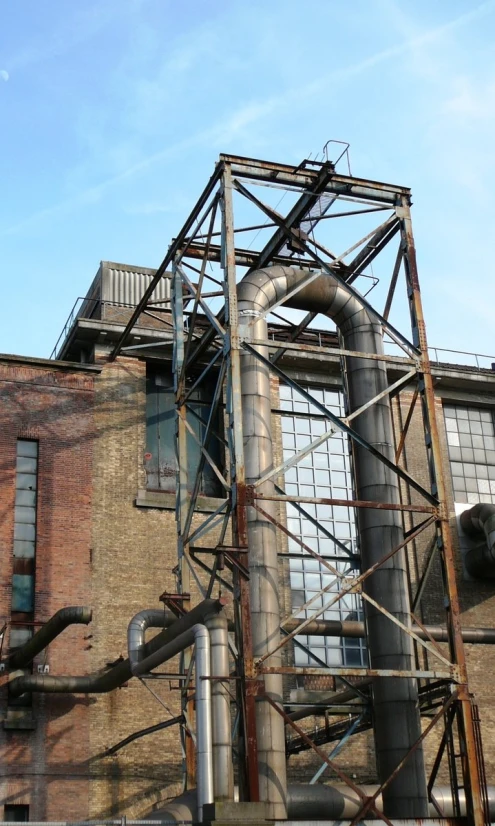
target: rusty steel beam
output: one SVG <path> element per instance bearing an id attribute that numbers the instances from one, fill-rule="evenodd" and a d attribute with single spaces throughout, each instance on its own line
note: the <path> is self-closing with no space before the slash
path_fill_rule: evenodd
<path id="1" fill-rule="evenodd" d="M 222 169 L 222 164 L 216 164 L 215 170 L 203 192 L 177 238 L 172 242 L 166 255 L 137 305 L 132 315 L 109 356 L 111 362 L 117 357 L 127 338 L 137 321 L 141 313 L 146 307 L 147 303 L 167 269 L 174 260 L 182 247 L 189 231 L 213 192 L 219 180 Z M 204 216 L 203 221 L 213 207 L 212 202 Z"/>
<path id="2" fill-rule="evenodd" d="M 316 745 L 310 738 L 284 710 L 272 700 L 269 695 L 265 695 L 267 700 L 277 711 L 282 716 L 284 720 L 299 736 L 320 758 L 328 767 L 332 769 L 343 782 L 352 789 L 365 804 L 369 799 L 363 790 L 355 784 L 325 752 Z M 376 816 L 387 824 L 387 826 L 392 826 L 391 822 L 383 813 L 379 811 L 373 800 L 369 806 Z"/>
<path id="3" fill-rule="evenodd" d="M 456 666 L 442 670 L 434 670 L 414 669 L 410 670 L 376 669 L 343 666 L 341 667 L 328 666 L 324 669 L 320 667 L 296 666 L 264 666 L 257 669 L 257 674 L 280 674 L 306 676 L 339 676 L 354 677 L 362 679 L 378 677 L 390 678 L 452 680 L 458 679 L 458 672 Z"/>
<path id="4" fill-rule="evenodd" d="M 316 609 L 314 615 L 303 621 L 298 630 L 290 633 L 272 650 L 258 659 L 256 663 L 257 668 L 274 653 L 289 642 L 293 637 L 302 632 L 307 624 L 318 617 L 346 595 L 353 592 L 358 592 L 360 587 L 364 581 L 410 542 L 414 539 L 427 527 L 435 521 L 433 515 L 431 519 L 427 520 L 399 544 L 369 568 L 358 576 L 353 578 L 348 585 L 344 586 L 340 592 L 336 594 L 331 601 Z M 290 619 L 302 610 L 305 609 L 321 595 L 329 592 L 333 586 L 332 582 L 319 591 L 309 602 L 299 606 Z"/>
<path id="5" fill-rule="evenodd" d="M 468 815 L 474 826 L 484 826 L 484 817 L 481 770 L 472 714 L 471 699 L 469 693 L 466 661 L 460 617 L 460 608 L 456 577 L 453 546 L 448 514 L 446 489 L 443 471 L 443 460 L 436 413 L 434 389 L 419 282 L 415 247 L 408 196 L 403 196 L 401 206 L 396 210 L 401 222 L 401 234 L 404 247 L 404 264 L 408 291 L 411 325 L 421 353 L 421 364 L 420 371 L 423 381 L 419 388 L 421 395 L 432 488 L 439 501 L 439 514 L 436 524 L 436 531 L 440 542 L 439 546 L 443 560 L 443 572 L 448 603 L 447 620 L 451 661 L 456 663 L 459 674 L 458 696 L 460 705 L 459 728 L 464 739 L 466 756 L 463 762 L 463 777 Z"/>
<path id="6" fill-rule="evenodd" d="M 369 508 L 381 510 L 387 510 L 433 514 L 437 514 L 438 510 L 436 507 L 423 505 L 411 505 L 395 503 L 385 503 L 361 500 L 351 500 L 330 498 L 314 497 L 308 497 L 295 495 L 267 494 L 258 493 L 254 487 L 248 489 L 248 496 L 253 499 L 293 502 L 316 504 L 340 505 L 349 507 L 362 508 Z"/>

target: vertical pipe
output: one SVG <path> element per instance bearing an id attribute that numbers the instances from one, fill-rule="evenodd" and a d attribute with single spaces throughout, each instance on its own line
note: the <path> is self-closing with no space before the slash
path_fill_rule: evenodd
<path id="1" fill-rule="evenodd" d="M 373 683 L 373 708 L 378 776 L 383 783 L 421 734 L 416 680 L 401 678 L 374 678 Z M 412 641 L 407 635 L 371 604 L 365 604 L 369 646 L 370 668 L 382 669 L 415 670 Z M 428 817 L 428 807 L 423 752 L 418 748 L 410 757 L 399 774 L 384 792 L 384 812 L 389 817 Z M 365 591 L 406 626 L 411 625 L 405 552 L 401 550 L 379 568 L 365 582 Z M 403 541 L 403 532 L 399 513 L 391 511 L 359 508 L 358 521 L 363 571 Z M 361 446 L 354 444 L 356 497 L 370 501 L 399 503 L 397 476 Z M 385 365 L 377 361 L 372 370 L 365 359 L 348 358 L 347 365 L 350 411 L 356 409 L 388 386 Z M 356 418 L 355 428 L 366 440 L 394 462 L 390 402 L 386 397 Z M 357 329 L 344 334 L 345 348 L 363 352 L 382 353 L 381 331 Z"/>
<path id="2" fill-rule="evenodd" d="M 227 618 L 221 614 L 213 614 L 205 618 L 205 624 L 210 636 L 211 674 L 213 678 L 225 677 L 225 682 L 214 678 L 211 687 L 212 741 L 214 796 L 214 801 L 232 801 L 234 797 L 234 786 L 232 750 L 230 700 L 228 680 L 229 676 L 228 627 Z"/>
<path id="3" fill-rule="evenodd" d="M 245 320 L 241 334 L 248 340 L 250 329 L 257 340 L 266 340 L 266 323 L 260 317 L 283 296 L 292 293 L 286 305 L 299 309 L 324 313 L 335 321 L 342 335 L 345 349 L 377 355 L 384 354 L 381 323 L 363 303 L 360 296 L 327 273 L 297 291 L 299 284 L 307 279 L 307 273 L 293 268 L 272 267 L 247 274 L 239 287 L 239 311 Z M 384 782 L 421 736 L 421 728 L 416 680 L 407 678 L 375 678 L 373 682 L 375 740 L 379 779 Z M 248 517 L 253 626 L 256 655 L 269 653 L 278 637 L 272 622 L 278 607 L 275 534 L 273 526 L 250 509 Z M 253 356 L 243 355 L 243 412 L 247 482 L 253 482 L 269 469 L 272 463 L 268 371 Z M 366 608 L 370 663 L 373 669 L 414 670 L 413 646 L 410 637 L 382 613 L 368 604 Z M 426 781 L 422 748 L 417 748 L 409 757 L 402 770 L 384 792 L 385 814 L 390 817 L 428 817 Z M 403 536 L 399 513 L 379 509 L 359 509 L 358 518 L 363 570 L 369 568 L 402 542 Z M 392 557 L 366 580 L 365 589 L 380 605 L 406 625 L 411 624 L 404 550 Z M 397 475 L 363 447 L 354 444 L 356 494 L 358 498 L 379 502 L 399 503 Z M 357 409 L 388 388 L 385 362 L 353 357 L 345 359 L 350 412 Z M 390 461 L 394 462 L 393 435 L 389 398 L 385 396 L 356 418 L 355 430 Z M 259 771 L 268 787 L 269 800 L 276 805 L 275 797 L 285 779 L 277 787 L 278 749 L 278 731 L 275 721 L 261 716 L 266 711 L 261 705 L 258 727 L 258 748 L 264 752 Z M 275 699 L 281 698 L 282 684 L 277 679 L 269 685 Z M 259 347 L 259 351 L 267 358 L 267 347 Z M 248 327 L 249 321 L 257 318 L 254 327 Z M 271 483 L 267 481 L 265 491 L 271 490 Z M 270 664 L 279 665 L 274 655 Z"/>
<path id="4" fill-rule="evenodd" d="M 255 659 L 269 652 L 279 641 L 280 616 L 277 549 L 274 525 L 250 506 L 247 512 L 253 654 Z M 273 467 L 271 419 L 270 379 L 268 370 L 253 356 L 244 351 L 241 355 L 241 386 L 246 484 L 252 484 Z M 256 722 L 260 800 L 268 805 L 267 818 L 282 820 L 286 818 L 286 767 L 284 722 L 277 712 L 264 698 L 258 698 L 256 704 Z M 252 327 L 247 326 L 256 313 L 251 306 L 239 301 L 239 333 L 241 338 L 249 337 L 251 329 L 253 338 L 267 339 L 267 323 L 261 319 Z M 283 702 L 283 684 L 281 674 L 264 675 L 265 690 L 277 704 Z M 280 650 L 265 663 L 269 666 L 276 667 L 281 665 Z M 273 493 L 273 481 L 260 485 L 260 492 Z M 264 502 L 268 513 L 275 516 L 275 503 Z M 260 352 L 267 357 L 267 347 L 259 347 Z"/>
<path id="5" fill-rule="evenodd" d="M 196 716 L 197 724 L 196 728 L 197 776 L 198 818 L 201 823 L 203 819 L 203 807 L 214 802 L 213 791 L 212 731 L 211 702 L 211 683 L 209 679 L 211 675 L 210 666 L 210 641 L 208 631 L 204 625 L 196 624 L 193 628 L 195 643 L 195 674 Z"/>

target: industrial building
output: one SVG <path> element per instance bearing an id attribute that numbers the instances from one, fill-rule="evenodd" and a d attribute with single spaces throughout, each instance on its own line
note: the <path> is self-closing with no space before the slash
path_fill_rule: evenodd
<path id="1" fill-rule="evenodd" d="M 410 189 L 341 174 L 333 162 L 304 161 L 297 167 L 222 154 L 209 181 L 157 270 L 103 261 L 85 296 L 78 300 L 49 360 L 0 355 L 1 567 L 1 801 L 5 821 L 141 820 L 203 822 L 426 820 L 487 824 L 495 818 L 495 718 L 492 687 L 495 659 L 495 372 L 489 358 L 428 347 L 412 229 Z"/>

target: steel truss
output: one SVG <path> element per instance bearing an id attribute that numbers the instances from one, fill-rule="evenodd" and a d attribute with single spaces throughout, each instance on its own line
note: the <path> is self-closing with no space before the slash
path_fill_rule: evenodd
<path id="1" fill-rule="evenodd" d="M 410 189 L 339 174 L 331 163 L 304 162 L 297 167 L 222 154 L 206 187 L 164 259 L 110 357 L 116 358 L 141 314 L 153 306 L 151 298 L 158 281 L 172 270 L 173 364 L 176 392 L 178 481 L 177 486 L 178 592 L 188 596 L 193 584 L 206 596 L 216 588 L 234 592 L 235 622 L 235 685 L 241 736 L 238 748 L 243 795 L 254 802 L 258 797 L 255 698 L 264 692 L 261 675 L 275 671 L 290 675 L 331 675 L 350 687 L 353 679 L 412 677 L 419 681 L 420 697 L 434 686 L 444 686 L 435 712 L 409 754 L 436 728 L 443 727 L 428 786 L 431 801 L 442 817 L 443 813 L 431 794 L 442 760 L 447 761 L 455 806 L 459 812 L 458 787 L 465 789 L 469 821 L 477 826 L 487 823 L 486 791 L 477 710 L 469 693 L 435 403 L 410 214 Z M 402 354 L 381 356 L 347 351 L 337 346 L 321 346 L 298 341 L 317 316 L 313 311 L 297 322 L 285 316 L 284 340 L 241 340 L 237 307 L 237 283 L 245 272 L 280 263 L 308 270 L 308 284 L 321 272 L 330 274 L 353 293 L 353 285 L 385 248 L 397 243 L 383 312 L 358 295 L 365 306 L 380 318 L 383 330 Z M 328 666 L 312 654 L 319 667 L 267 666 L 264 662 L 277 650 L 295 642 L 308 624 L 348 594 L 359 594 L 414 639 L 417 668 L 403 671 Z M 253 507 L 334 575 L 332 582 L 291 615 L 281 619 L 282 638 L 266 656 L 253 660 L 250 621 L 247 520 L 247 507 Z M 252 485 L 246 485 L 241 407 L 240 358 L 243 348 L 267 366 L 276 378 L 294 388 L 330 424 L 327 432 Z M 278 483 L 272 496 L 261 493 L 258 486 L 269 478 L 276 480 L 339 429 L 395 472 L 406 494 L 401 504 L 288 495 Z M 384 361 L 405 374 L 363 407 L 340 419 L 297 382 L 283 369 L 283 357 L 295 351 L 321 358 L 356 356 Z M 408 521 L 404 541 L 373 566 L 356 574 L 354 555 L 303 507 L 309 503 L 399 510 Z M 380 566 L 426 531 L 434 532 L 417 581 L 410 580 L 412 623 L 426 632 L 426 640 L 390 614 L 363 590 L 363 582 Z M 397 441 L 396 462 L 390 462 L 352 428 L 353 419 L 384 396 L 397 397 L 406 390 L 413 397 Z M 341 556 L 322 557 L 262 508 L 265 499 L 290 503 L 333 541 Z M 314 238 L 314 229 L 332 220 L 376 212 L 380 224 L 339 255 Z M 421 602 L 435 558 L 442 571 L 448 645 L 440 648 L 427 632 L 420 618 Z M 299 739 L 362 798 L 362 807 L 352 826 L 370 811 L 387 823 L 391 823 L 376 807 L 376 798 L 402 768 L 408 754 L 374 796 L 369 799 L 303 729 L 267 696 Z M 401 460 L 417 400 L 421 409 L 430 477 L 427 489 L 406 470 Z M 211 468 L 223 492 L 213 513 L 197 518 L 202 472 L 207 465 Z M 409 338 L 388 320 L 401 279 L 405 284 L 412 334 Z M 293 203 L 285 216 L 256 194 L 262 185 L 289 193 Z M 215 383 L 211 404 L 199 413 L 190 402 L 193 391 L 207 379 Z M 255 222 L 234 224 L 234 195 L 262 216 Z M 369 716 L 357 709 L 348 732 L 337 721 L 335 731 L 345 741 L 369 724 Z M 200 459 L 195 474 L 188 473 L 187 452 L 188 433 L 198 442 Z M 289 621 L 321 599 L 322 604 L 294 630 L 283 632 Z M 227 457 L 228 471 L 212 460 L 211 447 L 215 439 L 221 442 Z M 238 242 L 258 231 L 270 235 L 260 249 L 242 246 Z M 186 737 L 188 776 L 193 777 L 193 740 Z M 189 722 L 193 710 L 187 689 L 183 693 L 184 717 Z M 345 573 L 335 560 L 349 559 L 351 566 Z M 351 697 L 367 701 L 358 684 Z M 191 671 L 190 658 L 183 659 L 184 674 Z M 225 433 L 217 425 L 220 414 L 225 416 Z M 260 354 L 259 346 L 269 347 L 269 359 Z M 198 419 L 203 427 L 201 439 L 196 436 Z M 288 295 L 271 308 L 270 313 L 282 306 Z M 420 704 L 431 715 L 431 703 Z M 336 699 L 334 714 L 343 708 Z"/>

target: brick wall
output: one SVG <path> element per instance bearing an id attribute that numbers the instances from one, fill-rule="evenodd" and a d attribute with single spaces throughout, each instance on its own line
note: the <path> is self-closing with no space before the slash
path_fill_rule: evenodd
<path id="1" fill-rule="evenodd" d="M 44 622 L 64 605 L 91 605 L 90 538 L 93 417 L 93 375 L 90 371 L 63 369 L 0 359 L 0 608 L 1 624 L 10 619 L 16 450 L 16 442 L 19 437 L 39 440 L 38 511 L 37 532 L 35 622 Z M 0 803 L 29 803 L 31 819 L 77 818 L 88 809 L 88 785 L 83 766 L 89 755 L 88 699 L 80 697 L 53 697 L 36 695 L 32 704 L 36 730 L 8 731 L 0 724 Z M 90 643 L 86 626 L 75 626 L 68 629 L 48 647 L 47 660 L 52 674 L 86 673 L 89 667 Z M 0 694 L 0 716 L 3 722 L 7 713 L 6 675 L 2 675 Z M 4 655 L 8 645 L 8 636 L 4 643 Z"/>

